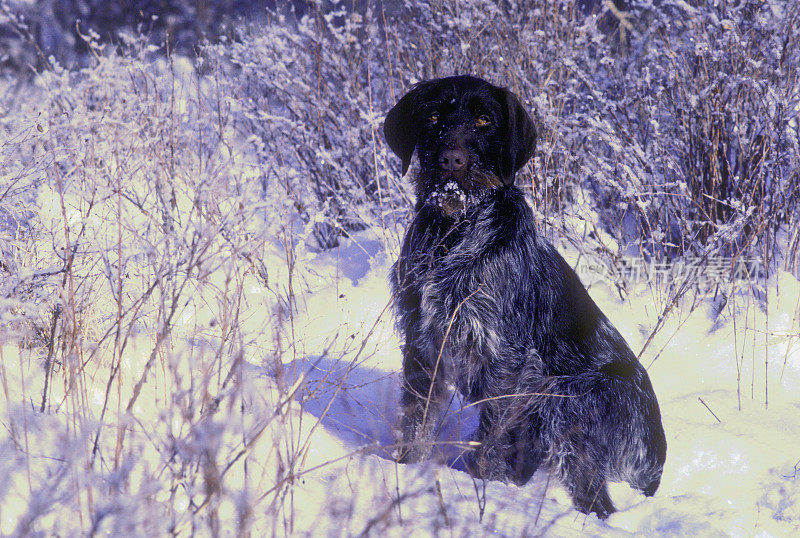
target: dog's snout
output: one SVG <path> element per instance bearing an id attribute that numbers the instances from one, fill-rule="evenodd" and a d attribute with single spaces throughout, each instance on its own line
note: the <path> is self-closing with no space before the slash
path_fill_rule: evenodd
<path id="1" fill-rule="evenodd" d="M 466 167 L 468 159 L 466 152 L 461 149 L 455 148 L 453 149 L 447 149 L 441 152 L 439 156 L 439 165 L 443 170 L 452 171 L 458 171 L 462 170 Z"/>

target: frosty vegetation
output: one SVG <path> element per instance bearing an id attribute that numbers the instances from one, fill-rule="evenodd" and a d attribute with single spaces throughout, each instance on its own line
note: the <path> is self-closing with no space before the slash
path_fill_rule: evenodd
<path id="1" fill-rule="evenodd" d="M 768 313 L 770 297 L 780 297 L 779 276 L 800 274 L 800 4 L 783 0 L 576 2 L 558 0 L 387 2 L 280 2 L 257 14 L 258 24 L 235 23 L 236 1 L 225 31 L 176 0 L 164 16 L 133 6 L 116 20 L 93 21 L 90 1 L 66 18 L 51 2 L 0 1 L 0 285 L 0 533 L 20 535 L 262 535 L 320 531 L 341 534 L 444 532 L 460 535 L 496 524 L 485 508 L 487 486 L 459 477 L 477 516 L 442 493 L 438 472 L 401 469 L 374 479 L 377 443 L 385 465 L 392 442 L 364 437 L 326 454 L 322 422 L 329 410 L 301 411 L 330 378 L 338 395 L 348 374 L 376 357 L 399 355 L 383 279 L 376 278 L 380 306 L 337 308 L 372 265 L 384 268 L 395 257 L 413 200 L 411 190 L 381 137 L 384 114 L 416 80 L 469 72 L 513 89 L 535 113 L 541 136 L 534 161 L 518 175 L 545 233 L 580 260 L 602 269 L 618 300 L 648 301 L 653 317 L 635 350 L 646 367 L 657 359 L 671 336 L 663 331 L 708 306 L 714 323 L 736 325 L 737 351 L 758 343 L 779 346 L 788 355 L 798 339 L 797 304 L 780 332 L 754 323 Z M 766 407 L 785 364 L 770 364 L 770 352 L 759 356 L 761 377 L 740 358 L 732 359 L 739 408 L 746 399 Z M 381 486 L 325 489 L 323 473 L 350 474 Z M 648 272 L 659 264 L 692 266 L 663 280 Z M 537 533 L 535 512 L 506 534 Z M 164 45 L 177 27 L 195 47 Z M 396 382 L 369 394 L 395 399 Z M 324 363 L 339 374 L 309 381 Z M 83 6 L 83 24 L 68 28 L 57 21 L 78 17 Z M 378 430 L 391 432 L 397 417 L 387 415 Z M 644 273 L 632 278 L 631 259 Z"/>

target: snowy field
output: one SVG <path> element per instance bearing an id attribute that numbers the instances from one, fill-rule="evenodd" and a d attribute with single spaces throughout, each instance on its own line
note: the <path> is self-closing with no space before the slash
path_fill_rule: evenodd
<path id="1" fill-rule="evenodd" d="M 151 18 L 138 26 L 94 16 L 102 34 L 63 19 L 53 2 L 0 1 L 0 103 L 0 535 L 7 536 L 695 536 L 800 536 L 800 62 L 800 6 L 795 2 L 631 2 L 626 13 L 605 2 L 454 0 L 413 3 L 389 2 L 386 13 L 361 2 L 303 3 L 303 17 L 286 7 L 237 30 L 193 17 L 193 2 L 167 0 L 176 17 Z M 387 280 L 413 205 L 412 189 L 381 135 L 385 113 L 417 80 L 470 72 L 512 89 L 535 114 L 540 137 L 534 160 L 517 174 L 541 229 L 588 285 L 590 294 L 646 366 L 660 405 L 668 446 L 660 489 L 647 499 L 623 484 L 610 485 L 617 511 L 604 522 L 573 510 L 568 493 L 541 468 L 524 487 L 472 480 L 460 461 L 476 423 L 476 412 L 454 395 L 429 463 L 397 465 L 401 355 Z M 178 19 L 196 38 L 173 50 L 147 39 L 166 36 Z M 696 273 L 639 271 L 643 259 L 657 260 L 671 270 L 699 260 Z M 219 31 L 217 42 L 200 46 L 201 21 Z M 733 272 L 731 255 L 755 262 L 754 271 Z M 70 49 L 67 55 L 44 56 L 48 44 Z"/>
<path id="2" fill-rule="evenodd" d="M 792 275 L 781 274 L 771 283 L 766 312 L 739 296 L 735 329 L 731 303 L 713 320 L 710 300 L 684 316 L 685 305 L 678 306 L 642 356 L 659 399 L 668 442 L 667 462 L 659 492 L 649 500 L 622 484 L 612 484 L 611 494 L 619 511 L 603 522 L 575 511 L 565 490 L 540 469 L 525 487 L 471 480 L 457 459 L 475 425 L 475 414 L 454 401 L 439 434 L 436 464 L 398 465 L 390 458 L 397 436 L 400 353 L 390 311 L 387 273 L 396 250 L 396 238 L 365 230 L 329 252 L 298 254 L 293 275 L 299 292 L 295 317 L 284 324 L 285 336 L 293 332 L 295 345 L 285 353 L 282 367 L 260 363 L 257 342 L 245 349 L 238 385 L 243 408 L 223 411 L 223 419 L 191 424 L 179 400 L 166 409 L 164 386 L 173 375 L 189 394 L 197 377 L 180 358 L 181 353 L 203 358 L 201 351 L 172 351 L 162 372 L 143 388 L 135 410 L 138 427 L 130 428 L 128 442 L 136 447 L 116 474 L 78 472 L 91 442 L 72 435 L 96 420 L 98 404 L 82 426 L 35 413 L 31 404 L 13 405 L 41 393 L 29 352 L 10 345 L 2 347 L 4 400 L 1 411 L 5 427 L 24 431 L 31 458 L 22 457 L 7 437 L 3 444 L 2 527 L 4 535 L 22 529 L 26 517 L 35 516 L 50 531 L 73 534 L 79 523 L 68 515 L 81 509 L 81 501 L 70 495 L 121 479 L 132 496 L 93 499 L 108 512 L 107 531 L 144 535 L 169 529 L 168 511 L 160 511 L 164 520 L 146 520 L 141 511 L 158 501 L 189 510 L 197 501 L 184 486 L 170 490 L 162 469 L 180 459 L 181 451 L 213 450 L 227 489 L 241 491 L 218 505 L 219 527 L 231 533 L 246 501 L 253 504 L 250 527 L 254 536 L 272 533 L 316 536 L 379 535 L 402 536 L 529 535 L 768 536 L 793 536 L 800 528 L 800 457 L 798 308 L 800 285 Z M 655 290 L 643 283 L 636 294 L 622 303 L 599 279 L 590 287 L 591 294 L 636 350 L 643 345 L 657 319 Z M 259 509 L 257 494 L 268 495 L 288 462 L 294 475 L 278 510 Z M 173 462 L 165 461 L 164 447 L 147 442 L 150 430 L 173 429 L 176 445 Z M 255 439 L 247 455 L 247 469 L 237 466 L 239 451 L 230 437 L 245 434 Z M 264 300 L 264 289 L 254 284 L 243 294 L 253 316 Z M 104 399 L 105 384 L 84 387 L 82 396 L 99 404 Z M 280 246 L 276 244 L 270 261 L 280 267 Z M 297 461 L 281 462 L 276 451 L 297 457 Z M 129 367 L 131 372 L 140 370 L 147 357 Z M 280 429 L 268 419 L 280 412 Z M 190 531 L 172 514 L 180 532 Z M 184 324 L 203 324 L 187 315 Z M 241 424 L 225 425 L 232 416 Z"/>

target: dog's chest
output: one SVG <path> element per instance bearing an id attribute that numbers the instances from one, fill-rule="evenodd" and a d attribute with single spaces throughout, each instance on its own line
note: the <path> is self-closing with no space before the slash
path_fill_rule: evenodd
<path id="1" fill-rule="evenodd" d="M 437 361 L 449 381 L 455 384 L 461 393 L 468 397 L 476 393 L 475 380 L 479 379 L 483 364 L 476 346 L 485 341 L 486 325 L 474 313 L 473 304 L 482 300 L 478 295 L 471 295 L 470 286 L 464 284 L 470 280 L 471 266 L 463 263 L 468 244 L 462 242 L 469 240 L 472 225 L 468 222 L 461 222 L 460 228 L 456 226 L 430 235 L 433 240 L 424 249 L 425 255 L 419 260 L 417 285 L 420 299 L 419 310 L 421 325 L 422 340 L 427 343 L 426 353 L 431 361 Z"/>

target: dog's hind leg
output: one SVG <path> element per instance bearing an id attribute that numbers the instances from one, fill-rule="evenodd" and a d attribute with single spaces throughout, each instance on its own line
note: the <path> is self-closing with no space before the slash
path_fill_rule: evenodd
<path id="1" fill-rule="evenodd" d="M 660 484 L 660 477 L 646 486 L 641 490 L 644 495 L 648 497 L 652 497 L 657 490 Z"/>
<path id="2" fill-rule="evenodd" d="M 563 483 L 570 493 L 575 507 L 578 511 L 588 514 L 592 512 L 596 513 L 598 518 L 605 519 L 612 513 L 616 511 L 609 494 L 606 479 L 601 470 L 594 465 L 587 459 L 577 456 L 566 456 L 560 463 L 560 472 L 564 478 Z"/>

